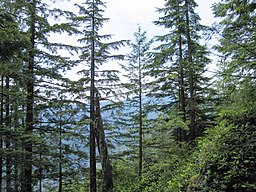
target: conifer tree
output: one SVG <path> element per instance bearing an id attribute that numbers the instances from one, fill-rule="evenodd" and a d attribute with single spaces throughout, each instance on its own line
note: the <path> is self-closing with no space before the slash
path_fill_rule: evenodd
<path id="1" fill-rule="evenodd" d="M 219 63 L 219 83 L 218 88 L 221 90 L 219 95 L 222 107 L 221 109 L 225 111 L 228 106 L 232 106 L 235 108 L 242 110 L 243 106 L 240 106 L 239 98 L 243 98 L 245 104 L 253 95 L 255 83 L 255 68 L 254 64 L 256 59 L 255 44 L 256 46 L 255 37 L 255 30 L 256 14 L 255 16 L 256 4 L 252 1 L 238 1 L 228 0 L 228 1 L 217 3 L 213 5 L 214 16 L 220 19 L 219 23 L 215 23 L 213 29 L 216 34 L 220 37 L 219 42 L 215 47 L 221 55 Z M 250 96 L 246 94 L 248 90 L 251 90 Z M 245 111 L 249 110 L 248 114 L 252 112 L 246 107 Z M 246 122 L 247 118 L 243 117 Z M 250 106 L 254 106 L 252 102 Z M 232 107 L 229 108 L 232 112 Z"/>
<path id="2" fill-rule="evenodd" d="M 225 70 L 223 76 L 226 78 L 230 78 L 229 81 L 235 84 L 240 82 L 236 80 L 241 78 L 246 81 L 255 75 L 254 70 L 255 52 L 254 29 L 255 31 L 255 14 L 256 4 L 252 1 L 245 0 L 241 1 L 228 0 L 220 3 L 214 4 L 213 8 L 215 16 L 220 18 L 222 20 L 216 25 L 215 32 L 221 37 L 219 46 L 216 46 L 217 50 L 223 54 L 223 65 L 220 67 Z"/>
<path id="3" fill-rule="evenodd" d="M 64 187 L 74 178 L 83 176 L 82 170 L 85 163 L 84 157 L 86 156 L 85 152 L 81 150 L 85 147 L 82 144 L 85 138 L 85 131 L 81 130 L 77 124 L 81 124 L 82 118 L 80 113 L 81 107 L 69 100 L 68 100 L 67 96 L 57 93 L 56 98 L 46 106 L 42 105 L 39 111 L 40 120 L 40 135 L 43 139 L 35 145 L 35 151 L 41 154 L 38 163 L 35 164 L 37 168 L 36 172 L 40 177 L 42 181 L 41 187 L 45 189 L 46 187 L 50 190 L 58 187 L 58 191 L 63 191 Z M 51 181 L 52 186 L 46 186 L 44 180 Z"/>
<path id="4" fill-rule="evenodd" d="M 35 64 L 35 43 L 36 35 L 35 37 L 36 31 L 36 1 L 32 0 L 29 11 L 31 15 L 30 16 L 29 30 L 31 46 L 29 52 L 28 64 L 27 71 L 27 77 L 26 86 L 27 90 L 26 107 L 26 126 L 25 133 L 27 136 L 31 136 L 34 128 L 34 86 L 35 76 L 34 72 Z M 24 176 L 25 176 L 22 187 L 21 186 L 22 190 L 29 192 L 32 192 L 32 168 L 33 164 L 32 160 L 33 144 L 32 138 L 28 137 L 24 143 L 25 156 L 24 157 Z"/>
<path id="5" fill-rule="evenodd" d="M 81 5 L 76 4 L 79 9 L 79 15 L 71 19 L 82 28 L 81 32 L 83 36 L 78 40 L 81 43 L 85 43 L 82 46 L 82 53 L 80 57 L 82 61 L 86 63 L 87 68 L 79 72 L 86 76 L 90 73 L 89 83 L 90 81 L 90 90 L 84 90 L 90 92 L 90 149 L 90 191 L 93 192 L 97 191 L 96 170 L 96 139 L 96 115 L 95 117 L 96 108 L 95 104 L 96 88 L 102 95 L 101 91 L 107 97 L 114 93 L 113 87 L 109 84 L 118 80 L 118 78 L 115 71 L 111 70 L 100 70 L 100 66 L 101 66 L 108 61 L 115 59 L 120 59 L 124 56 L 118 55 L 111 55 L 110 50 L 118 50 L 120 46 L 124 45 L 124 41 L 108 42 L 111 38 L 111 35 L 101 35 L 100 31 L 103 26 L 109 19 L 103 16 L 105 6 L 106 7 L 105 3 L 100 0 L 87 0 Z M 111 191 L 112 189 L 107 189 L 104 180 L 103 181 L 102 191 Z"/>
<path id="6" fill-rule="evenodd" d="M 256 95 L 255 70 L 255 37 L 255 16 L 256 5 L 254 1 L 247 1 L 225 0 L 213 5 L 213 11 L 218 20 L 213 27 L 214 31 L 219 37 L 216 45 L 214 46 L 218 52 L 219 58 L 219 71 L 217 74 L 217 91 L 214 97 L 218 99 L 218 103 L 214 106 L 220 109 L 217 121 L 217 126 L 211 128 L 206 131 L 206 135 L 198 142 L 198 149 L 194 151 L 193 157 L 189 156 L 186 166 L 182 166 L 173 179 L 169 183 L 169 188 L 172 192 L 186 189 L 189 191 L 254 191 L 256 186 L 255 183 L 255 144 L 254 140 L 255 136 L 255 111 L 256 107 L 255 99 Z M 191 179 L 189 184 L 185 182 L 189 174 Z M 204 163 L 198 164 L 198 160 L 203 156 L 206 157 L 200 160 Z"/>
<path id="7" fill-rule="evenodd" d="M 18 66 L 14 63 L 18 60 L 17 57 L 21 52 L 21 50 L 27 47 L 26 43 L 28 43 L 27 37 L 23 34 L 19 28 L 19 24 L 16 20 L 15 16 L 9 2 L 4 4 L 2 1 L 1 4 L 5 6 L 5 10 L 1 9 L 0 12 L 1 27 L 0 28 L 1 37 L 0 44 L 0 51 L 1 75 L 0 73 L 1 79 L 1 128 L 0 126 L 1 132 L 1 156 L 0 191 L 4 190 L 4 185 L 6 191 L 11 191 L 13 178 L 14 173 L 12 172 L 13 158 L 13 144 L 14 138 L 12 137 L 13 131 L 11 125 L 11 106 L 12 108 L 11 101 L 11 83 L 18 71 L 14 68 Z M 3 159 L 5 159 L 5 166 L 6 164 L 5 173 L 5 185 L 2 184 L 3 178 Z M 5 146 L 5 149 L 2 148 Z"/>
<path id="8" fill-rule="evenodd" d="M 60 33 L 64 31 L 71 33 L 72 29 L 71 25 L 67 23 L 49 25 L 49 15 L 60 16 L 70 14 L 67 10 L 65 14 L 58 9 L 49 10 L 47 4 L 36 0 L 26 2 L 20 1 L 1 1 L 1 6 L 9 8 L 5 10 L 12 10 L 8 13 L 1 10 L 1 19 L 8 21 L 3 23 L 7 25 L 1 26 L 1 33 L 7 38 L 1 39 L 1 60 L 10 60 L 1 66 L 1 73 L 5 72 L 2 77 L 10 78 L 10 87 L 19 86 L 16 90 L 20 93 L 14 93 L 12 99 L 16 102 L 11 102 L 13 108 L 18 109 L 22 108 L 27 111 L 25 119 L 23 113 L 16 111 L 14 113 L 22 116 L 12 119 L 11 123 L 13 132 L 15 136 L 15 143 L 10 143 L 16 147 L 15 152 L 22 151 L 22 148 L 17 149 L 17 145 L 16 140 L 23 140 L 22 144 L 26 152 L 25 156 L 19 155 L 16 156 L 16 162 L 23 162 L 24 166 L 17 166 L 17 163 L 12 162 L 12 165 L 15 165 L 15 178 L 11 178 L 11 182 L 15 182 L 15 189 L 27 191 L 32 191 L 32 175 L 34 170 L 33 165 L 35 165 L 34 157 L 37 152 L 32 148 L 38 136 L 36 129 L 36 118 L 35 113 L 38 103 L 45 103 L 53 98 L 46 94 L 61 87 L 65 88 L 68 83 L 60 73 L 71 67 L 73 63 L 67 59 L 57 54 L 57 50 L 60 48 L 72 51 L 75 47 L 59 43 L 51 42 L 48 39 L 48 34 L 57 32 Z M 54 78 L 58 83 L 50 83 Z M 15 66 L 13 69 L 10 65 Z M 25 88 L 27 93 L 24 93 Z M 24 98 L 26 96 L 26 103 Z M 17 133 L 23 133 L 22 135 Z"/>
<path id="9" fill-rule="evenodd" d="M 135 38 L 134 42 L 129 43 L 131 50 L 127 57 L 128 63 L 121 65 L 125 72 L 125 76 L 127 79 L 128 83 L 124 83 L 124 87 L 127 91 L 125 93 L 127 100 L 124 105 L 128 107 L 124 109 L 127 110 L 129 115 L 125 114 L 126 118 L 125 117 L 126 125 L 125 130 L 128 130 L 130 124 L 132 126 L 131 129 L 129 137 L 133 138 L 134 141 L 134 137 L 138 138 L 138 144 L 131 143 L 131 150 L 134 151 L 134 145 L 138 147 L 138 176 L 141 176 L 142 172 L 143 152 L 143 128 L 145 123 L 143 122 L 146 116 L 145 113 L 146 112 L 145 107 L 145 102 L 148 102 L 145 97 L 147 89 L 146 84 L 145 76 L 146 76 L 145 66 L 149 64 L 149 51 L 152 41 L 148 39 L 146 35 L 146 31 L 142 31 L 141 27 L 139 25 L 138 31 L 134 33 L 134 38 Z M 131 140 L 131 138 L 128 139 Z"/>
<path id="10" fill-rule="evenodd" d="M 198 43 L 200 31 L 205 30 L 205 28 L 199 22 L 199 16 L 194 11 L 197 4 L 193 1 L 175 1 L 167 0 L 164 8 L 163 8 L 157 10 L 165 16 L 159 18 L 159 20 L 154 22 L 155 24 L 167 28 L 170 32 L 164 35 L 157 37 L 158 41 L 163 42 L 156 49 L 160 51 L 155 54 L 155 59 L 153 67 L 155 68 L 151 75 L 154 76 L 160 76 L 155 82 L 159 82 L 163 85 L 162 88 L 164 92 L 156 92 L 156 96 L 160 96 L 165 98 L 166 101 L 169 96 L 170 101 L 167 102 L 167 106 L 177 112 L 177 114 L 181 115 L 181 119 L 190 127 L 189 136 L 186 132 L 187 126 L 178 127 L 175 131 L 175 134 L 178 141 L 193 140 L 202 133 L 202 129 L 201 125 L 202 115 L 200 107 L 202 99 L 201 97 L 206 97 L 207 94 L 203 93 L 201 90 L 205 89 L 204 85 L 208 82 L 204 75 L 205 69 L 210 60 L 207 57 L 207 53 L 206 48 Z M 189 118 L 189 124 L 187 121 Z"/>

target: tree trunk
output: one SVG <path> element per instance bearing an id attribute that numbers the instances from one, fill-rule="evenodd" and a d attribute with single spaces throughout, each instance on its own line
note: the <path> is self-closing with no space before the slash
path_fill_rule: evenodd
<path id="1" fill-rule="evenodd" d="M 9 77 L 7 76 L 5 80 L 6 97 L 5 108 L 5 118 L 6 136 L 6 142 L 5 140 L 6 148 L 6 192 L 11 192 L 11 147 L 10 143 L 11 137 L 10 118 L 10 97 L 9 92 L 10 86 Z"/>
<path id="2" fill-rule="evenodd" d="M 15 155 L 12 160 L 14 168 L 12 169 L 14 169 L 13 184 L 14 187 L 13 188 L 14 191 L 12 192 L 18 192 L 19 190 L 19 183 L 20 185 L 19 178 L 19 159 L 18 155 Z M 18 111 L 19 106 L 18 105 L 17 103 L 12 103 L 14 113 L 13 113 L 14 131 L 16 133 L 20 127 L 20 117 Z M 18 151 L 20 148 L 20 146 L 16 138 L 13 142 L 14 150 Z M 14 85 L 17 86 L 19 85 Z"/>
<path id="3" fill-rule="evenodd" d="M 188 64 L 189 70 L 189 84 L 190 102 L 189 101 L 190 108 L 189 112 L 190 120 L 190 139 L 192 142 L 195 138 L 195 104 L 194 85 L 194 68 L 192 56 L 192 49 L 190 29 L 189 12 L 189 7 L 188 0 L 185 0 L 186 14 L 186 34 L 187 38 L 188 54 L 189 54 L 188 57 L 189 66 Z"/>
<path id="4" fill-rule="evenodd" d="M 93 75 L 91 75 L 91 79 L 90 102 L 90 192 L 96 192 L 96 162 L 95 137 L 95 117 L 94 96 L 94 82 L 93 84 L 94 79 Z M 91 69 L 91 73 L 93 74 L 94 73 L 94 69 Z M 94 68 L 93 66 L 92 68 Z"/>
<path id="5" fill-rule="evenodd" d="M 40 161 L 39 166 L 39 179 L 38 177 L 39 181 L 39 192 L 42 192 L 42 187 L 43 173 L 42 159 L 42 155 L 43 155 L 41 150 L 40 149 L 39 156 L 39 163 Z M 42 137 L 41 130 L 40 132 L 40 137 Z"/>
<path id="6" fill-rule="evenodd" d="M 0 115 L 0 150 L 3 150 L 3 118 L 4 102 L 3 94 L 4 90 L 4 78 L 2 75 L 1 80 L 1 98 Z M 2 183 L 3 177 L 2 179 L 3 169 L 3 157 L 1 152 L 0 155 L 0 192 L 2 192 Z"/>
<path id="7" fill-rule="evenodd" d="M 113 190 L 113 184 L 112 169 L 108 155 L 107 142 L 106 144 L 105 136 L 102 119 L 100 108 L 99 98 L 99 94 L 97 92 L 96 99 L 96 120 L 97 124 L 96 135 L 98 145 L 98 149 L 100 154 L 100 158 L 102 166 L 103 180 L 102 188 L 102 192 L 112 192 Z"/>
<path id="8" fill-rule="evenodd" d="M 28 192 L 32 192 L 32 144 L 33 142 L 31 136 L 33 131 L 34 121 L 34 111 L 33 113 L 34 107 L 34 79 L 35 51 L 35 27 L 36 17 L 35 19 L 36 0 L 32 0 L 30 7 L 31 7 L 30 13 L 31 11 L 30 35 L 31 35 L 30 39 L 32 47 L 29 53 L 29 58 L 27 74 L 27 103 L 26 123 L 26 130 L 25 128 L 26 139 L 24 142 L 25 155 L 24 164 L 24 180 L 23 187 L 24 191 Z"/>
<path id="9" fill-rule="evenodd" d="M 91 74 L 90 93 L 90 192 L 95 192 L 97 191 L 96 174 L 96 158 L 95 129 L 95 23 L 94 2 L 95 4 L 94 0 L 93 1 L 93 5 L 92 24 L 92 35 L 91 40 L 92 38 L 91 45 Z"/>
<path id="10" fill-rule="evenodd" d="M 143 145 L 142 141 L 143 137 L 143 121 L 142 116 L 143 118 L 142 99 L 142 79 L 141 62 L 141 58 L 140 43 L 142 42 L 139 42 L 139 55 L 138 59 L 139 65 L 139 161 L 138 176 L 140 177 L 142 175 L 142 171 L 143 155 Z"/>
<path id="11" fill-rule="evenodd" d="M 42 169 L 40 164 L 39 173 L 39 192 L 42 192 L 42 175 L 43 167 Z M 42 158 L 42 156 L 41 151 L 40 153 L 40 162 Z"/>
<path id="12" fill-rule="evenodd" d="M 59 192 L 62 192 L 62 176 L 63 178 L 62 171 L 62 137 L 61 139 L 62 135 L 62 119 L 60 118 L 59 133 Z"/>
<path id="13" fill-rule="evenodd" d="M 186 107 L 185 96 L 184 73 L 183 57 L 182 40 L 182 21 L 180 15 L 180 10 L 179 1 L 178 4 L 178 9 L 177 7 L 178 15 L 178 25 L 179 43 L 179 80 L 179 86 L 180 88 L 179 93 L 179 97 L 180 109 L 182 113 L 182 118 L 183 122 L 186 122 Z M 184 130 L 180 128 L 178 131 L 178 141 L 185 141 L 185 134 L 186 136 L 185 130 Z"/>

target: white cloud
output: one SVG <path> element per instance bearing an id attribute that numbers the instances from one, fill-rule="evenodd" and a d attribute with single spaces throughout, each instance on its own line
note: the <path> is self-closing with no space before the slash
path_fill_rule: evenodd
<path id="1" fill-rule="evenodd" d="M 107 7 L 105 11 L 105 16 L 111 19 L 108 24 L 107 22 L 104 27 L 104 32 L 116 35 L 115 36 L 115 39 L 133 39 L 133 33 L 137 31 L 137 25 L 140 24 L 143 30 L 147 30 L 150 37 L 161 34 L 163 28 L 158 27 L 153 24 L 153 21 L 157 20 L 160 16 L 158 12 L 156 12 L 156 7 L 160 8 L 164 6 L 165 0 L 106 0 L 107 4 L 106 5 Z M 202 19 L 202 24 L 209 25 L 214 21 L 211 9 L 211 5 L 215 2 L 219 2 L 221 0 L 196 0 L 197 4 L 199 5 L 196 10 L 199 14 Z"/>
<path id="2" fill-rule="evenodd" d="M 199 14 L 202 20 L 202 24 L 207 25 L 211 25 L 213 23 L 214 19 L 214 18 L 211 7 L 213 3 L 216 3 L 221 1 L 219 0 L 196 0 L 196 1 L 198 5 L 198 8 L 197 6 L 196 10 Z"/>
<path id="3" fill-rule="evenodd" d="M 147 30 L 149 35 L 153 36 L 156 30 L 161 30 L 156 28 L 152 22 L 158 19 L 158 14 L 156 11 L 156 7 L 162 7 L 164 1 L 154 0 L 108 0 L 107 3 L 106 16 L 110 18 L 110 22 L 105 25 L 104 30 L 109 33 L 114 33 L 118 37 L 131 39 L 133 37 L 133 33 L 137 31 L 138 25 L 139 23 L 143 30 Z"/>
<path id="4" fill-rule="evenodd" d="M 102 33 L 105 34 L 113 34 L 113 40 L 129 40 L 133 39 L 133 34 L 138 30 L 138 24 L 140 24 L 144 32 L 145 29 L 148 33 L 148 37 L 150 38 L 156 35 L 160 35 L 164 32 L 163 28 L 155 26 L 152 21 L 158 20 L 160 14 L 156 11 L 156 7 L 160 8 L 164 6 L 165 0 L 106 0 L 106 7 L 105 11 L 104 16 L 110 19 L 108 23 L 105 23 Z M 211 9 L 211 5 L 215 2 L 219 2 L 221 0 L 195 0 L 199 5 L 196 10 L 199 14 L 202 19 L 202 24 L 206 25 L 210 25 L 214 20 Z M 70 9 L 70 4 L 77 2 L 81 3 L 85 0 L 74 0 L 68 2 L 64 8 Z"/>

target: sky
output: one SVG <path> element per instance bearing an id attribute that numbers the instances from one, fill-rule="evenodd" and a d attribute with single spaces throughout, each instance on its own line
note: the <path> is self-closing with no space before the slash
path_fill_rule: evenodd
<path id="1" fill-rule="evenodd" d="M 134 39 L 133 35 L 138 29 L 138 25 L 140 25 L 143 31 L 147 31 L 148 38 L 151 38 L 157 35 L 165 34 L 164 33 L 165 28 L 154 25 L 153 21 L 156 21 L 161 15 L 156 10 L 156 8 L 163 8 L 164 6 L 165 0 L 105 0 L 106 3 L 105 16 L 110 19 L 104 26 L 103 34 L 113 34 L 113 40 L 118 40 L 125 39 L 132 40 Z M 214 19 L 211 8 L 212 4 L 221 1 L 219 0 L 195 0 L 198 5 L 196 11 L 201 18 L 201 24 L 207 25 L 211 25 L 214 21 Z M 121 52 L 125 52 L 129 49 L 121 49 Z"/>
<path id="2" fill-rule="evenodd" d="M 143 30 L 147 31 L 148 36 L 151 37 L 162 34 L 164 28 L 153 25 L 153 21 L 155 21 L 159 18 L 160 14 L 156 12 L 156 8 L 160 8 L 164 7 L 165 0 L 103 0 L 106 4 L 104 16 L 110 19 L 109 22 L 104 24 L 103 34 L 113 34 L 113 40 L 129 39 L 129 40 L 133 38 L 133 34 L 138 30 L 138 23 Z M 199 6 L 196 9 L 196 11 L 200 16 L 202 20 L 202 24 L 206 25 L 210 25 L 214 20 L 211 9 L 211 5 L 216 2 L 218 2 L 221 0 L 195 0 Z M 56 1 L 56 4 L 60 5 L 62 9 L 70 10 L 72 7 L 69 5 L 75 3 L 81 3 L 85 0 L 71 0 L 63 4 L 62 1 Z"/>
<path id="3" fill-rule="evenodd" d="M 134 32 L 136 32 L 138 28 L 138 25 L 140 25 L 143 31 L 147 31 L 148 38 L 163 34 L 164 30 L 162 27 L 154 26 L 153 21 L 157 20 L 161 16 L 157 11 L 156 13 L 156 8 L 160 8 L 164 7 L 165 0 L 105 0 L 106 6 L 104 16 L 110 19 L 109 22 L 105 23 L 102 34 L 112 34 L 112 41 L 121 40 L 132 40 Z M 195 0 L 199 6 L 196 9 L 196 11 L 202 19 L 201 23 L 205 25 L 211 25 L 214 20 L 211 8 L 212 4 L 221 1 L 219 0 Z M 77 79 L 75 74 L 79 69 L 79 67 L 67 74 L 71 79 Z M 72 0 L 68 3 L 83 2 L 83 0 Z M 120 52 L 124 54 L 129 49 L 121 49 Z M 70 9 L 67 3 L 64 8 Z M 63 41 L 63 39 L 59 39 L 59 41 Z M 69 39 L 64 40 L 69 41 Z M 70 43 L 72 40 L 70 38 Z"/>
<path id="4" fill-rule="evenodd" d="M 164 0 L 104 0 L 107 2 L 106 7 L 105 13 L 106 17 L 110 18 L 109 22 L 105 24 L 104 31 L 115 35 L 114 38 L 121 39 L 133 39 L 133 33 L 137 31 L 138 25 L 139 24 L 141 25 L 142 29 L 146 30 L 149 36 L 152 37 L 155 35 L 158 35 L 162 33 L 163 29 L 154 25 L 152 22 L 153 21 L 157 20 L 160 15 L 156 11 L 156 7 L 160 8 L 164 6 Z M 211 5 L 215 2 L 221 1 L 219 0 L 196 0 L 197 4 L 199 5 L 196 10 L 199 14 L 202 20 L 202 24 L 209 25 L 213 22 L 214 19 L 212 13 L 211 9 Z"/>

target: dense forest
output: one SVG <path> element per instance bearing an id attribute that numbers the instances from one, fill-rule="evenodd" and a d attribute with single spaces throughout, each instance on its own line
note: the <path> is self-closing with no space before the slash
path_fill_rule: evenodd
<path id="1" fill-rule="evenodd" d="M 212 9 L 216 22 L 211 26 L 201 25 L 200 17 L 195 10 L 197 5 L 195 0 L 164 0 L 164 6 L 156 8 L 159 15 L 153 23 L 164 31 L 162 35 L 157 34 L 152 38 L 147 36 L 147 30 L 139 26 L 132 39 L 113 41 L 112 34 L 103 34 L 102 28 L 108 24 L 109 18 L 105 18 L 104 13 L 108 4 L 100 0 L 84 0 L 81 4 L 68 1 L 70 7 L 64 10 L 56 5 L 57 0 L 0 0 L 0 76 L 1 80 L 0 101 L 0 192 L 88 192 L 187 192 L 197 191 L 222 192 L 256 192 L 256 4 L 254 0 L 222 0 L 212 5 Z M 67 77 L 78 69 L 75 81 Z M 122 54 L 119 48 L 127 48 L 127 54 Z M 75 39 L 76 43 L 70 43 L 69 38 Z M 212 65 L 216 65 L 216 70 L 210 70 Z M 119 68 L 112 67 L 118 64 Z"/>

